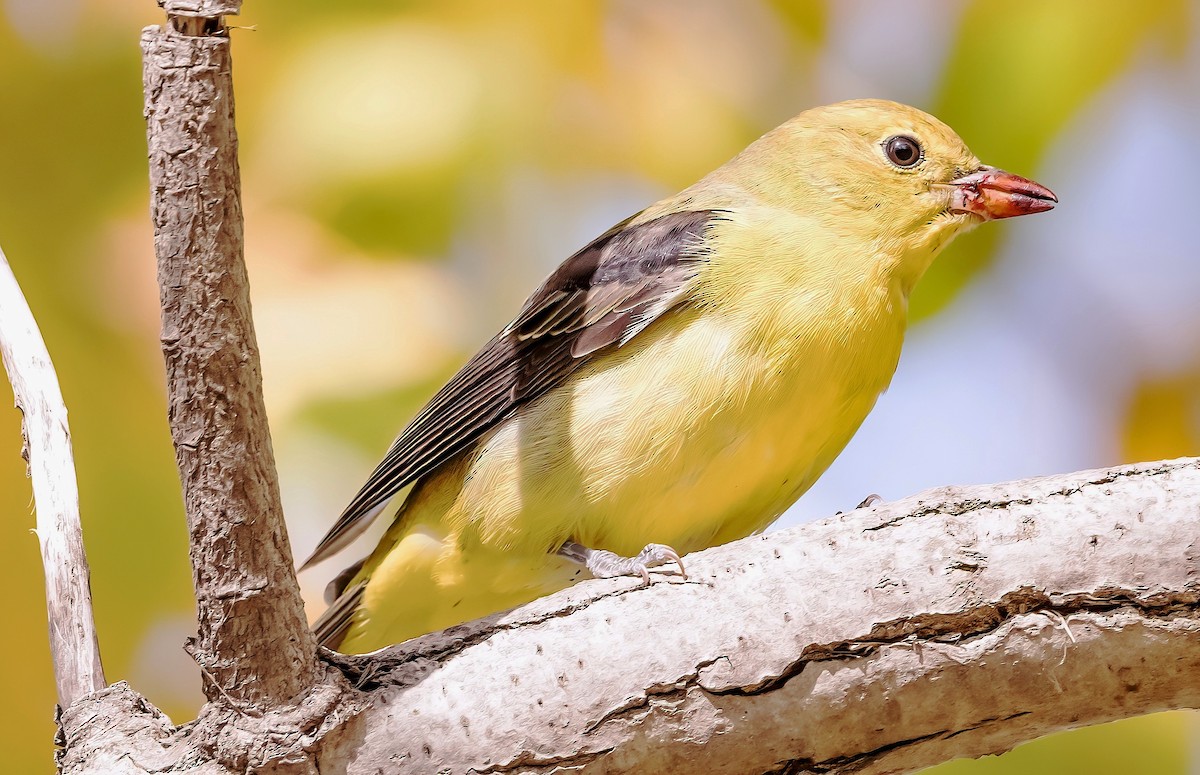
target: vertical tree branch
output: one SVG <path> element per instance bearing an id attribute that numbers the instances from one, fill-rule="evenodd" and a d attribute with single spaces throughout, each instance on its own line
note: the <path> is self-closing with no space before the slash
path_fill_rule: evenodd
<path id="1" fill-rule="evenodd" d="M 82 541 L 78 493 L 66 408 L 52 362 L 32 314 L 2 251 L 0 251 L 0 355 L 12 385 L 16 404 L 23 414 L 23 456 L 28 463 L 37 511 L 36 531 L 40 541 L 45 580 L 51 652 L 54 666 L 59 706 L 65 708 L 78 698 L 106 687 L 91 604 L 89 569 Z"/>
<path id="2" fill-rule="evenodd" d="M 243 248 L 243 232 L 231 72 L 230 42 L 219 13 L 236 12 L 236 4 L 191 1 L 181 8 L 165 3 L 172 24 L 144 29 L 142 40 L 152 202 L 162 317 L 162 343 L 167 372 L 170 425 L 184 491 L 200 630 L 189 648 L 207 676 L 206 692 L 210 700 L 226 699 L 266 707 L 293 700 L 314 684 L 318 674 L 315 643 L 307 625 L 285 530 L 261 386 L 259 355 L 252 323 Z"/>

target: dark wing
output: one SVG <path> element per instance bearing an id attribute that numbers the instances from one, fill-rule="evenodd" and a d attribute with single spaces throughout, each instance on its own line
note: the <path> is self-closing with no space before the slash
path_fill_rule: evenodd
<path id="1" fill-rule="evenodd" d="M 305 563 L 303 569 L 331 555 L 351 542 L 399 491 L 448 461 L 527 403 L 560 384 L 601 349 L 624 344 L 684 298 L 703 261 L 702 238 L 706 226 L 721 215 L 715 210 L 680 212 L 630 226 L 626 220 L 565 261 L 529 299 L 517 317 L 440 390 L 402 432 L 373 473 Z"/>
<path id="2" fill-rule="evenodd" d="M 366 586 L 366 581 L 360 581 L 351 587 L 340 591 L 339 596 L 319 618 L 313 625 L 312 629 L 319 644 L 335 650 L 339 647 L 353 623 L 353 617 L 359 606 Z"/>

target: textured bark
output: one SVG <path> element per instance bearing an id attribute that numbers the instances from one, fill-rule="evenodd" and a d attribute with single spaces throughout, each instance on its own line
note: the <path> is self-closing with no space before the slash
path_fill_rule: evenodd
<path id="1" fill-rule="evenodd" d="M 217 19 L 222 16 L 239 14 L 242 3 L 241 0 L 159 0 L 159 4 L 171 16 L 179 15 Z"/>
<path id="2" fill-rule="evenodd" d="M 162 346 L 166 362 L 170 424 L 184 492 L 198 610 L 199 634 L 189 646 L 204 674 L 207 696 L 258 711 L 292 701 L 314 686 L 322 674 L 293 571 L 261 389 L 259 355 L 252 324 L 245 268 L 229 43 L 218 18 L 199 25 L 202 36 L 185 35 L 169 27 L 147 27 L 142 36 L 153 218 L 162 311 Z"/>
<path id="3" fill-rule="evenodd" d="M 23 412 L 23 438 L 22 457 L 27 461 L 37 510 L 36 532 L 40 542 L 45 580 L 50 642 L 59 707 L 65 707 L 86 694 L 104 688 L 105 682 L 92 611 L 89 570 L 82 541 L 78 494 L 67 412 L 52 362 L 38 328 L 4 254 L 0 250 L 0 356 L 13 388 L 16 406 Z"/>
<path id="4" fill-rule="evenodd" d="M 327 773 L 680 773 L 907 772 L 948 759 L 1001 751 L 1049 732 L 1162 710 L 1200 706 L 1200 511 L 1200 460 L 1188 459 L 972 488 L 944 489 L 690 555 L 688 583 L 663 579 L 645 589 L 630 579 L 589 581 L 521 608 L 366 656 L 325 655 L 358 689 L 322 694 L 329 710 L 316 731 L 273 724 L 276 742 L 288 731 Z M 72 707 L 64 721 L 70 739 L 67 773 L 228 772 L 206 758 L 207 742 L 228 732 L 210 717 L 176 730 L 125 686 L 119 684 Z M 266 763 L 263 740 L 242 763 L 251 770 Z M 107 741 L 122 740 L 130 755 L 116 757 Z"/>

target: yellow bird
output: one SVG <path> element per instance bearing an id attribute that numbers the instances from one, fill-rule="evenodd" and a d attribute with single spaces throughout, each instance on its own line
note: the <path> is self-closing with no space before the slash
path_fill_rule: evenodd
<path id="1" fill-rule="evenodd" d="M 949 127 L 915 108 L 880 100 L 855 100 L 809 110 L 770 132 L 701 181 L 618 224 L 565 261 L 532 295 L 512 322 L 487 343 L 408 425 L 304 567 L 343 548 L 402 491 L 408 491 L 390 527 L 372 554 L 331 583 L 334 601 L 314 627 L 323 644 L 349 652 L 368 651 L 524 603 L 569 585 L 586 568 L 593 576 L 637 575 L 686 553 L 760 532 L 810 487 L 846 445 L 891 380 L 900 354 L 909 295 L 938 252 L 955 236 L 987 220 L 1045 211 L 1058 199 L 1038 183 L 983 165 Z"/>

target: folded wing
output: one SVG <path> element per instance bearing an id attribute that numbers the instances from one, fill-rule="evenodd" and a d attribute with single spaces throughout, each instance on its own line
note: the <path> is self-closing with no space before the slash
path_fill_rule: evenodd
<path id="1" fill-rule="evenodd" d="M 301 568 L 306 568 L 339 551 L 361 533 L 397 493 L 462 452 L 523 405 L 548 392 L 606 348 L 622 346 L 671 308 L 685 301 L 705 257 L 702 238 L 708 225 L 721 214 L 714 210 L 679 212 L 632 225 L 626 220 L 566 260 L 529 299 L 513 322 L 494 337 L 440 390 L 400 434 L 375 470 Z"/>

